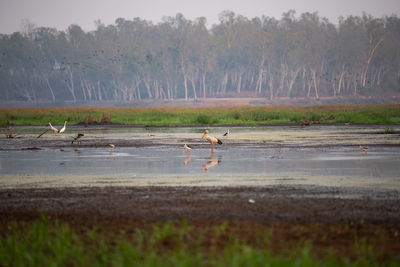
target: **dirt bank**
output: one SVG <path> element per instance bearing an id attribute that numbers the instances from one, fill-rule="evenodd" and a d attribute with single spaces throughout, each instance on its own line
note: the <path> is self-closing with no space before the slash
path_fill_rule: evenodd
<path id="1" fill-rule="evenodd" d="M 138 220 L 159 221 L 183 219 L 195 221 L 201 221 L 242 220 L 260 222 L 308 222 L 337 223 L 344 222 L 384 224 L 400 224 L 400 199 L 398 191 L 376 191 L 372 189 L 357 190 L 325 187 L 306 187 L 271 186 L 266 187 L 149 187 L 64 188 L 54 189 L 20 189 L 0 190 L 0 217 L 4 220 L 37 218 L 43 213 L 58 218 L 84 222 L 96 220 L 123 219 Z"/>

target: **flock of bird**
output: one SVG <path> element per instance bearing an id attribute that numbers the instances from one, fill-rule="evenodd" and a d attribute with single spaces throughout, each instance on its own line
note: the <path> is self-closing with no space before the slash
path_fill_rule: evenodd
<path id="1" fill-rule="evenodd" d="M 214 136 L 210 136 L 208 130 L 205 130 L 201 138 L 206 140 L 210 143 L 211 147 L 211 155 L 213 155 L 214 144 L 218 144 L 221 145 L 223 144 L 221 140 Z M 58 129 L 51 124 L 51 122 L 48 123 L 49 128 L 41 134 L 38 137 L 38 138 L 42 136 L 42 135 L 50 130 L 52 130 L 54 134 L 59 133 L 63 133 L 66 131 L 66 127 L 67 121 L 65 121 L 63 127 L 60 129 Z M 82 133 L 78 133 L 76 137 L 75 136 L 71 142 L 71 144 L 78 143 L 76 144 L 81 144 L 82 138 L 85 135 Z M 366 155 L 369 149 L 369 148 L 365 146 L 359 145 L 359 147 L 364 153 Z M 191 146 L 185 143 L 183 147 L 189 152 L 193 149 L 192 148 Z M 230 133 L 230 129 L 229 129 L 222 136 L 227 138 Z M 107 145 L 112 149 L 116 148 L 115 147 L 115 145 L 111 143 Z M 154 134 L 148 134 L 149 138 L 154 138 Z"/>
<path id="2" fill-rule="evenodd" d="M 202 139 L 206 139 L 211 145 L 211 151 L 213 154 L 213 148 L 214 144 L 217 144 L 222 145 L 222 141 L 214 136 L 210 136 L 208 130 L 204 130 L 206 131 L 203 134 Z M 48 123 L 49 128 L 47 129 L 36 138 L 39 138 L 44 134 L 49 131 L 53 131 L 53 134 L 62 133 L 66 132 L 66 127 L 67 121 L 65 121 L 63 127 L 60 129 L 58 129 L 51 124 L 51 122 Z M 82 138 L 85 135 L 82 133 L 78 133 L 76 137 L 75 136 L 71 142 L 71 144 L 78 143 L 76 144 L 81 144 Z M 184 144 L 184 148 L 188 151 L 189 151 L 193 148 L 186 144 Z M 230 133 L 230 129 L 228 129 L 226 133 L 222 136 L 227 137 Z M 108 144 L 108 146 L 112 149 L 116 148 L 114 144 Z M 155 136 L 152 134 L 148 134 L 149 138 L 153 138 Z"/>

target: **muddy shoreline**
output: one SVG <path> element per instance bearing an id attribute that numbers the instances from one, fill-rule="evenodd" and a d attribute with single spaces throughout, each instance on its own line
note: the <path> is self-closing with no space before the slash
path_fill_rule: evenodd
<path id="1" fill-rule="evenodd" d="M 391 225 L 398 225 L 400 221 L 400 201 L 399 192 L 395 190 L 351 189 L 332 187 L 292 186 L 244 187 L 156 187 L 80 187 L 76 188 L 4 189 L 0 190 L 0 217 L 3 221 L 18 220 L 29 220 L 41 218 L 42 214 L 64 220 L 71 220 L 85 224 L 96 221 L 119 220 L 161 221 L 172 220 L 186 220 L 195 222 L 204 221 L 224 221 L 222 220 L 272 223 L 276 222 L 305 223 L 361 223 Z"/>

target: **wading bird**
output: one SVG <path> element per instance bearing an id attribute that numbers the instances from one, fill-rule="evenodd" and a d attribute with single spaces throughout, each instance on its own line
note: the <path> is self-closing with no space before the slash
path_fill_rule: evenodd
<path id="1" fill-rule="evenodd" d="M 186 144 L 184 144 L 184 148 L 188 151 L 189 151 L 193 148 L 191 147 Z"/>
<path id="2" fill-rule="evenodd" d="M 75 141 L 76 142 L 79 144 L 81 143 L 81 138 L 85 135 L 81 133 L 78 133 L 78 134 L 73 140 L 71 143 L 72 145 Z"/>
<path id="3" fill-rule="evenodd" d="M 110 143 L 110 144 L 107 145 L 112 149 L 116 148 L 115 147 L 115 145 Z"/>
<path id="4" fill-rule="evenodd" d="M 64 125 L 59 131 L 59 133 L 61 133 L 65 132 L 66 128 L 66 125 L 67 121 L 65 121 Z"/>
<path id="5" fill-rule="evenodd" d="M 226 133 L 222 135 L 225 137 L 227 137 L 230 133 L 230 129 L 228 129 Z"/>
<path id="6" fill-rule="evenodd" d="M 54 134 L 59 132 L 59 130 L 53 126 L 52 125 L 50 122 L 48 124 L 50 128 L 53 132 Z"/>
<path id="7" fill-rule="evenodd" d="M 368 150 L 368 149 L 369 148 L 364 146 L 360 145 L 359 144 L 360 149 L 364 151 L 366 154 Z"/>
<path id="8" fill-rule="evenodd" d="M 211 153 L 213 153 L 213 145 L 216 144 L 220 144 L 221 146 L 222 142 L 222 141 L 217 138 L 213 136 L 209 136 L 209 132 L 210 131 L 206 130 L 205 131 L 203 134 L 202 138 L 208 140 L 210 142 L 211 146 Z"/>

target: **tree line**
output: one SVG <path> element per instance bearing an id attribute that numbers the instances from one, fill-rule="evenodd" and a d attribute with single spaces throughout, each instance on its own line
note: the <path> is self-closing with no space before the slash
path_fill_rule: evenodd
<path id="1" fill-rule="evenodd" d="M 77 102 L 100 101 L 139 101 L 143 99 L 192 99 L 212 97 L 233 97 L 254 96 L 272 99 L 279 97 L 305 97 L 309 98 L 388 94 L 400 92 L 400 19 L 395 15 L 378 18 L 369 15 L 341 17 L 336 25 L 314 13 L 305 13 L 298 15 L 292 9 L 277 19 L 263 16 L 250 19 L 227 10 L 219 14 L 219 23 L 207 28 L 207 20 L 202 17 L 190 21 L 181 14 L 172 17 L 166 17 L 158 24 L 138 18 L 131 20 L 119 18 L 110 26 L 97 21 L 95 31 L 85 32 L 79 25 L 71 25 L 65 31 L 28 24 L 24 31 L 0 35 L 0 97 L 8 102 L 15 100 L 33 102 L 44 101 L 53 102 L 68 101 Z"/>

